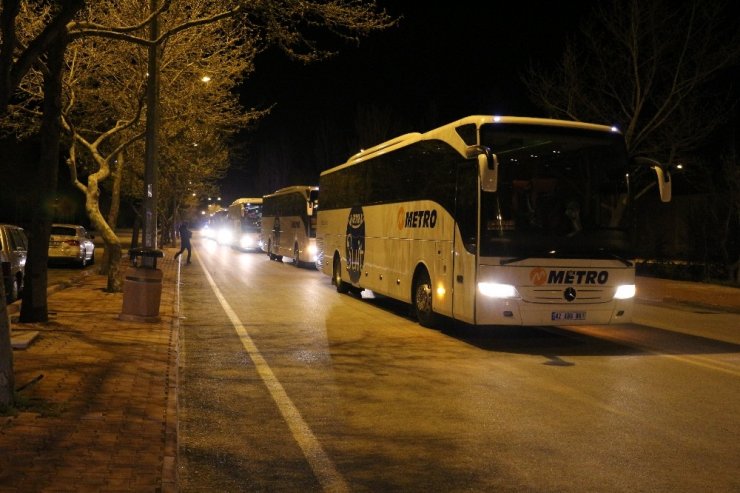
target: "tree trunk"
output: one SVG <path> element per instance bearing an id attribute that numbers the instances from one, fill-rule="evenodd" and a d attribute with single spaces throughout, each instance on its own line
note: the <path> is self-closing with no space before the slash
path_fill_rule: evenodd
<path id="1" fill-rule="evenodd" d="M 120 265 L 121 261 L 121 247 L 120 240 L 105 219 L 99 207 L 99 202 L 100 192 L 96 175 L 89 175 L 88 180 L 86 198 L 86 208 L 87 214 L 96 231 L 101 234 L 105 247 L 105 254 L 104 259 L 107 263 L 106 270 L 108 275 L 107 292 L 122 292 L 123 285 Z"/>
<path id="2" fill-rule="evenodd" d="M 112 171 L 112 180 L 111 203 L 107 221 L 111 228 L 116 229 L 117 221 L 119 215 L 120 205 L 120 200 L 123 170 L 125 156 L 123 152 L 119 152 Z"/>
<path id="3" fill-rule="evenodd" d="M 40 131 L 40 156 L 36 174 L 38 186 L 37 207 L 33 210 L 29 234 L 28 258 L 25 268 L 26 273 L 21 308 L 20 319 L 23 323 L 48 321 L 47 278 L 48 247 L 59 166 L 59 149 L 61 130 L 61 112 L 62 72 L 67 40 L 65 35 L 60 35 L 56 43 L 52 44 L 48 50 L 47 66 L 48 70 L 44 75 L 44 91 L 43 114 Z"/>
<path id="4" fill-rule="evenodd" d="M 119 240 L 114 243 L 105 243 L 105 251 L 110 253 L 107 254 L 108 262 L 108 271 L 107 292 L 123 292 L 123 272 L 121 266 L 122 248 Z"/>
<path id="5" fill-rule="evenodd" d="M 111 229 L 115 231 L 120 208 L 120 198 L 124 153 L 120 152 L 115 162 L 112 172 L 112 180 L 111 203 L 107 219 L 107 223 Z M 118 252 L 117 256 L 120 262 L 121 248 L 120 239 L 118 245 L 112 244 L 105 242 L 105 237 L 103 237 L 105 244 L 104 252 L 98 271 L 102 275 L 109 275 L 111 268 L 115 268 L 118 263 L 112 263 L 111 258 L 111 252 L 117 248 Z M 120 277 L 117 273 L 113 277 Z M 111 283 L 109 278 L 109 289 Z"/>
<path id="6" fill-rule="evenodd" d="M 625 212 L 627 208 L 629 197 L 625 194 L 619 194 L 617 202 L 611 212 L 612 213 L 609 224 L 610 227 L 616 228 L 620 226 L 623 220 Z"/>
<path id="7" fill-rule="evenodd" d="M 5 299 L 5 289 L 0 274 L 0 380 L 0 407 L 9 407 L 15 404 L 14 392 L 15 386 L 13 367 L 13 357 L 11 340 L 9 315 Z"/>

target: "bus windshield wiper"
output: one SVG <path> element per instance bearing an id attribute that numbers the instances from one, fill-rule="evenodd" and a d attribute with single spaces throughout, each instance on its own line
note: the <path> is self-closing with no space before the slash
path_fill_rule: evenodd
<path id="1" fill-rule="evenodd" d="M 614 259 L 619 261 L 628 267 L 632 267 L 633 266 L 633 262 L 623 257 L 610 252 L 607 252 L 602 250 L 602 252 L 606 257 Z"/>
<path id="2" fill-rule="evenodd" d="M 506 265 L 522 261 L 533 258 L 553 257 L 551 255 L 555 252 L 549 251 L 542 253 L 537 253 L 530 255 L 505 259 L 500 260 L 500 265 Z"/>
<path id="3" fill-rule="evenodd" d="M 557 257 L 557 251 L 551 251 L 536 253 L 530 255 L 500 260 L 500 265 L 506 265 L 522 261 L 533 258 L 550 258 Z M 616 260 L 631 268 L 633 264 L 630 260 L 615 254 L 600 249 L 600 254 L 604 257 Z M 583 258 L 583 255 L 576 255 L 572 258 Z"/>

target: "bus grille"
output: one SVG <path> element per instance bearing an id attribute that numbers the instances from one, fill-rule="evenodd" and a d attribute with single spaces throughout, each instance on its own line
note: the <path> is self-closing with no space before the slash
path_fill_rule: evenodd
<path id="1" fill-rule="evenodd" d="M 519 293 L 524 301 L 528 302 L 549 304 L 576 303 L 604 303 L 613 300 L 613 288 L 580 288 L 573 286 L 559 286 L 557 287 L 523 287 L 519 288 Z M 568 289 L 575 289 L 575 297 L 569 301 L 565 294 Z"/>

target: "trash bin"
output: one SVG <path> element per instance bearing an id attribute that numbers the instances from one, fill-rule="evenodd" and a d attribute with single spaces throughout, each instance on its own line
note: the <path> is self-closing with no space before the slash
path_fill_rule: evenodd
<path id="1" fill-rule="evenodd" d="M 124 275 L 123 298 L 122 313 L 118 316 L 121 320 L 145 322 L 156 322 L 160 320 L 159 311 L 162 289 L 162 271 L 156 268 L 157 259 L 163 257 L 163 251 L 155 249 L 136 248 L 129 251 L 129 255 L 131 262 Z"/>

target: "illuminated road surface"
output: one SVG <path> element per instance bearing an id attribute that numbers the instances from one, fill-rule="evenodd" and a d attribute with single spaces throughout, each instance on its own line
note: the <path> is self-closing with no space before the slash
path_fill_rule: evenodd
<path id="1" fill-rule="evenodd" d="M 740 451 L 740 315 L 645 305 L 638 306 L 635 324 L 613 327 L 550 328 L 459 328 L 443 332 L 423 328 L 407 316 L 407 308 L 396 303 L 337 294 L 328 277 L 318 272 L 268 260 L 265 254 L 239 252 L 206 240 L 194 241 L 194 265 L 182 266 L 179 403 L 179 486 L 182 492 L 336 491 L 375 492 L 525 491 L 530 492 L 739 491 Z"/>

